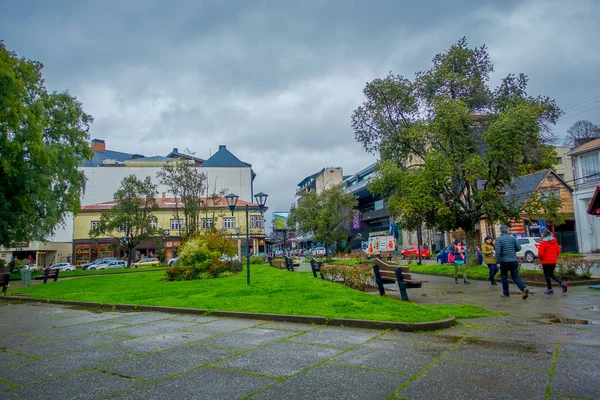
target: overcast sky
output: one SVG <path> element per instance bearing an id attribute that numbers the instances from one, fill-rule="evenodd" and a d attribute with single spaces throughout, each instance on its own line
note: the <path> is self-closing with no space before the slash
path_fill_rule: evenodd
<path id="1" fill-rule="evenodd" d="M 305 177 L 327 166 L 340 166 L 348 176 L 376 161 L 355 142 L 350 123 L 352 111 L 363 101 L 362 90 L 366 82 L 385 75 L 390 71 L 412 78 L 415 72 L 430 68 L 432 56 L 447 49 L 461 37 L 466 35 L 471 46 L 487 45 L 495 67 L 492 86 L 510 72 L 527 74 L 530 79 L 529 93 L 549 95 L 568 111 L 554 131 L 561 136 L 577 119 L 587 119 L 600 125 L 600 2 L 596 0 L 482 1 L 457 0 L 385 1 L 281 1 L 183 1 L 135 0 L 59 1 L 3 0 L 0 15 L 0 37 L 8 48 L 45 64 L 44 74 L 49 90 L 68 90 L 83 102 L 85 110 L 95 118 L 90 137 L 106 140 L 107 149 L 151 155 L 165 155 L 174 147 L 195 150 L 197 157 L 206 158 L 223 144 L 242 160 L 252 163 L 256 173 L 255 190 L 268 193 L 270 211 L 289 210 L 297 184 Z"/>

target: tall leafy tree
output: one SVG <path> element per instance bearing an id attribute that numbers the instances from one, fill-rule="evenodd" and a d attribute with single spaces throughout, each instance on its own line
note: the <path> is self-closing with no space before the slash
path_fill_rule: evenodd
<path id="1" fill-rule="evenodd" d="M 318 194 L 315 192 L 302 192 L 297 204 L 292 205 L 287 223 L 291 227 L 297 227 L 298 233 L 303 234 L 312 235 L 313 241 L 324 243 L 326 248 L 326 254 L 329 254 L 329 247 L 335 243 L 339 244 L 348 239 L 349 233 L 349 223 L 351 219 L 352 212 L 358 203 L 354 195 L 345 193 L 340 184 Z"/>
<path id="2" fill-rule="evenodd" d="M 159 235 L 158 227 L 154 228 L 156 218 L 153 212 L 158 209 L 156 198 L 158 194 L 157 187 L 152 181 L 150 177 L 146 177 L 144 181 L 138 180 L 134 174 L 124 178 L 119 188 L 113 196 L 115 204 L 111 209 L 103 213 L 96 227 L 89 232 L 91 237 L 107 236 L 118 239 L 128 250 L 128 265 L 131 265 L 133 258 L 133 249 L 143 241 Z"/>
<path id="3" fill-rule="evenodd" d="M 85 176 L 78 168 L 84 160 L 91 158 L 93 154 L 88 144 L 88 131 L 93 118 L 84 112 L 81 103 L 67 92 L 47 93 L 42 76 L 42 63 L 20 57 L 14 52 L 8 50 L 0 40 L 0 245 L 10 246 L 16 242 L 25 242 L 33 240 L 45 240 L 54 230 L 56 226 L 62 224 L 68 212 L 77 212 L 80 208 L 80 199 L 85 183 Z"/>
<path id="4" fill-rule="evenodd" d="M 186 160 L 179 160 L 172 162 L 166 163 L 157 174 L 160 183 L 168 187 L 175 197 L 175 218 L 183 220 L 183 226 L 179 227 L 180 236 L 184 239 L 191 237 L 200 232 L 201 228 L 201 213 L 204 206 L 202 196 L 206 188 L 205 185 L 206 175 L 198 168 Z"/>
<path id="5" fill-rule="evenodd" d="M 519 216 L 520 207 L 504 198 L 505 189 L 515 177 L 552 166 L 554 153 L 549 143 L 553 140 L 550 128 L 562 113 L 555 102 L 547 97 L 533 97 L 527 94 L 527 77 L 510 75 L 503 79 L 499 87 L 492 91 L 487 84 L 493 67 L 485 46 L 470 49 L 464 37 L 444 53 L 435 56 L 431 70 L 418 73 L 413 81 L 390 73 L 387 77 L 368 82 L 363 92 L 367 100 L 351 116 L 356 139 L 369 152 L 380 152 L 382 158 L 377 167 L 378 174 L 369 187 L 372 192 L 389 198 L 389 211 L 405 226 L 413 229 L 421 224 L 444 230 L 464 229 L 469 249 L 469 263 L 476 264 L 475 229 L 478 221 L 486 219 L 493 223 L 499 221 L 507 222 Z"/>
<path id="6" fill-rule="evenodd" d="M 600 137 L 600 126 L 586 120 L 579 120 L 572 125 L 567 131 L 567 136 L 565 142 L 566 145 L 576 147 L 585 144 L 585 143 Z"/>

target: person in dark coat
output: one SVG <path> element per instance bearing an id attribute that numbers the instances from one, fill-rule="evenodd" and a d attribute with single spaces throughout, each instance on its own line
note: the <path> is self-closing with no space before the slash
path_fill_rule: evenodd
<path id="1" fill-rule="evenodd" d="M 547 228 L 542 231 L 542 239 L 538 248 L 538 257 L 541 262 L 547 286 L 547 290 L 543 293 L 550 295 L 555 294 L 552 288 L 551 279 L 555 280 L 561 287 L 563 293 L 567 292 L 568 285 L 559 278 L 554 273 L 558 257 L 560 253 L 560 248 L 556 240 L 552 234 Z"/>
<path id="2" fill-rule="evenodd" d="M 501 236 L 497 238 L 494 248 L 495 248 L 496 263 L 500 266 L 500 270 L 503 293 L 500 297 L 510 297 L 508 278 L 508 273 L 509 271 L 514 282 L 522 292 L 522 299 L 528 299 L 529 290 L 523 282 L 518 273 L 518 260 L 516 253 L 521 250 L 521 247 L 513 236 L 509 235 L 509 227 L 504 225 L 500 228 Z"/>

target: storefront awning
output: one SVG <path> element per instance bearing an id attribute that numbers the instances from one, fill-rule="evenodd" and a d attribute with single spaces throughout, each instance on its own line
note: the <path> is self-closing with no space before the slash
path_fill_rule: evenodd
<path id="1" fill-rule="evenodd" d="M 587 214 L 594 215 L 600 215 L 600 185 L 598 185 L 590 202 L 587 212 Z"/>

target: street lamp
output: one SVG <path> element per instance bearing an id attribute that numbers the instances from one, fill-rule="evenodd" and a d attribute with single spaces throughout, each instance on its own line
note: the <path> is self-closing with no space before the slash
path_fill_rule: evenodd
<path id="1" fill-rule="evenodd" d="M 246 248 L 247 270 L 247 285 L 251 284 L 250 283 L 250 269 L 249 246 L 249 206 L 248 204 L 245 205 L 246 223 Z M 268 195 L 264 193 L 260 192 L 254 196 L 258 204 L 260 212 L 262 217 L 264 209 Z M 233 216 L 237 201 L 240 197 L 232 193 L 231 193 L 227 195 L 226 194 L 225 198 Z"/>

